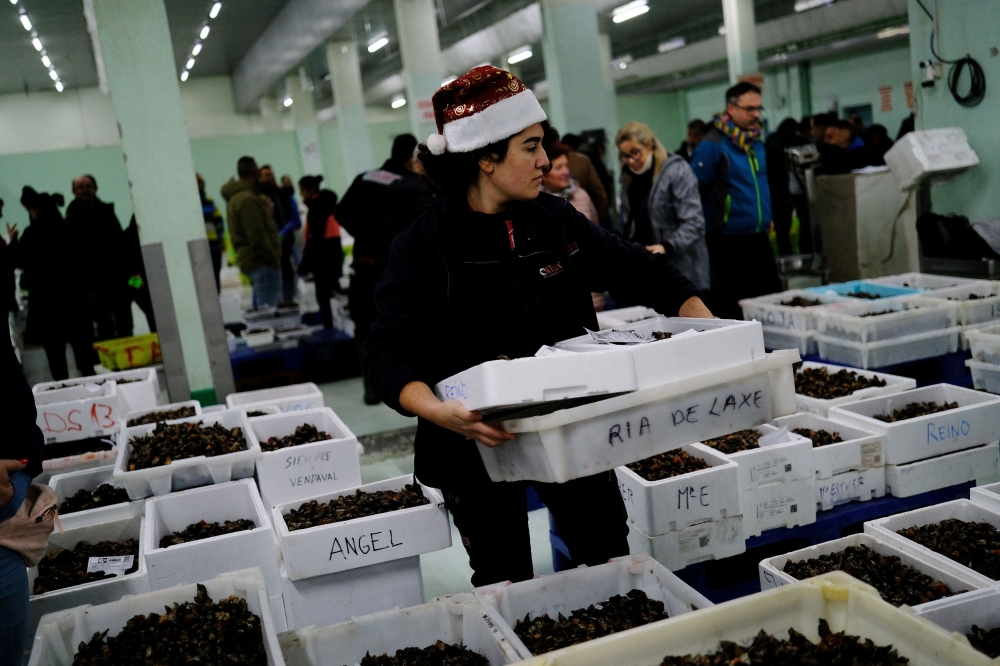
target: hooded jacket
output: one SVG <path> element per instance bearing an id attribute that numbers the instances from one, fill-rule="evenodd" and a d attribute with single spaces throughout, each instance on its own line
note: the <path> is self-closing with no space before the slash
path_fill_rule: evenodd
<path id="1" fill-rule="evenodd" d="M 770 192 L 768 181 L 764 141 L 753 141 L 748 150 L 742 150 L 728 137 L 716 128 L 712 128 L 701 143 L 696 146 L 691 158 L 691 166 L 700 184 L 705 219 L 709 232 L 720 232 L 728 235 L 766 232 L 772 220 Z"/>
<path id="2" fill-rule="evenodd" d="M 221 187 L 221 192 L 227 203 L 227 223 L 231 241 L 237 257 L 237 264 L 243 274 L 249 274 L 254 270 L 263 266 L 279 267 L 281 258 L 281 243 L 278 231 L 273 221 L 263 197 L 252 183 L 232 179 Z"/>

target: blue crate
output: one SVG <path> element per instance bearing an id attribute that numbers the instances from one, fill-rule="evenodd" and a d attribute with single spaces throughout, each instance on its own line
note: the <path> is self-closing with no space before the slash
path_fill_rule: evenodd
<path id="1" fill-rule="evenodd" d="M 885 298 L 919 294 L 922 290 L 888 285 L 861 280 L 806 288 L 804 291 L 815 293 L 839 295 L 843 296 L 864 291 Z"/>

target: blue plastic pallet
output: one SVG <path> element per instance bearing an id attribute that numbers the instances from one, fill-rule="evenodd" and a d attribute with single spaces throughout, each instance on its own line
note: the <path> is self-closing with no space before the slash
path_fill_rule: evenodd
<path id="1" fill-rule="evenodd" d="M 970 369 L 965 364 L 965 360 L 972 357 L 968 351 L 959 351 L 941 356 L 918 360 L 896 365 L 868 369 L 868 371 L 907 377 L 915 379 L 918 387 L 941 383 L 946 383 L 964 387 L 972 387 L 972 378 Z M 823 359 L 816 355 L 808 355 L 803 357 L 804 361 L 839 365 Z"/>

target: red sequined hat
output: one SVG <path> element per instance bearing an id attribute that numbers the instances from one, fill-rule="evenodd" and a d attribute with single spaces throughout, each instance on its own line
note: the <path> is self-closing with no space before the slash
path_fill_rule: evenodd
<path id="1" fill-rule="evenodd" d="M 515 135 L 529 127 L 547 119 L 546 114 L 532 92 L 515 76 L 509 72 L 487 65 L 474 69 L 437 90 L 432 97 L 438 132 L 427 139 L 428 149 L 434 154 L 470 152 Z"/>

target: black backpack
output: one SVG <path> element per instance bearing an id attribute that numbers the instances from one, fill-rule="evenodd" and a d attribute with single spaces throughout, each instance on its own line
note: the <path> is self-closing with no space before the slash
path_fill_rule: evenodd
<path id="1" fill-rule="evenodd" d="M 916 225 L 923 256 L 936 258 L 970 260 L 995 259 L 1000 257 L 974 229 L 965 216 L 953 215 L 942 215 L 934 213 L 925 213 L 918 218 Z"/>

